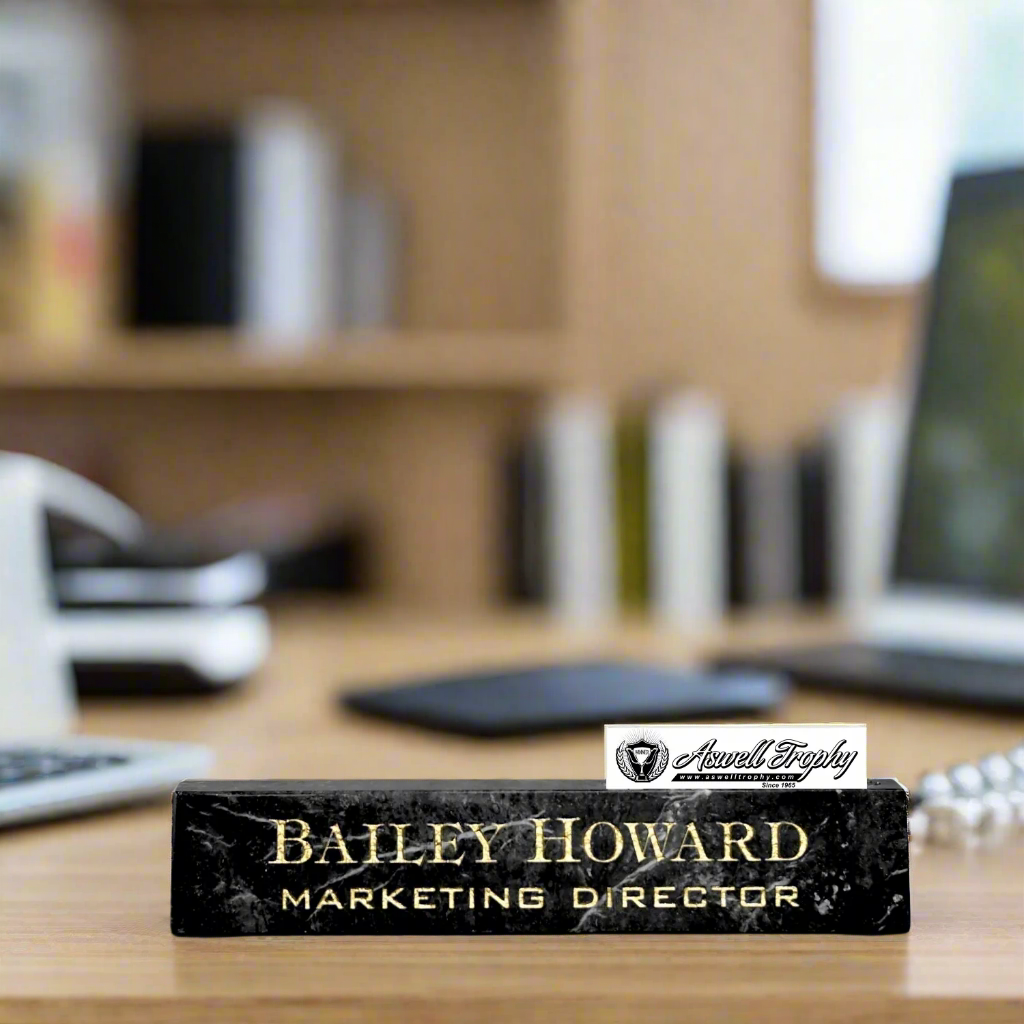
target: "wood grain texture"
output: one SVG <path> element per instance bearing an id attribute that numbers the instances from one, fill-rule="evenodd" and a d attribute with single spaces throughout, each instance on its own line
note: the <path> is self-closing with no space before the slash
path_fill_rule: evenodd
<path id="1" fill-rule="evenodd" d="M 30 345 L 10 345 L 0 370 L 0 390 L 145 391 L 336 391 L 362 389 L 386 391 L 467 389 L 504 391 L 547 389 L 558 385 L 561 360 L 560 338 L 552 332 L 346 332 L 310 340 L 306 349 L 296 352 L 260 350 L 258 343 L 247 345 L 244 335 L 218 331 L 160 331 L 115 336 L 77 354 L 53 354 Z"/>
<path id="2" fill-rule="evenodd" d="M 560 279 L 557 262 L 559 225 L 557 180 L 558 106 L 554 99 L 557 58 L 550 5 L 536 2 L 493 3 L 194 5 L 190 11 L 160 3 L 132 5 L 122 11 L 130 93 L 136 114 L 151 121 L 234 117 L 265 96 L 295 100 L 311 108 L 335 141 L 350 180 L 364 178 L 397 196 L 403 215 L 404 327 L 431 330 L 526 330 L 555 327 Z"/>
<path id="3" fill-rule="evenodd" d="M 0 419 L 0 449 L 7 434 L 18 440 L 17 448 L 44 455 L 76 454 L 72 441 L 81 442 L 82 456 L 152 523 L 173 527 L 222 505 L 269 496 L 302 496 L 311 498 L 327 520 L 359 521 L 369 527 L 373 591 L 383 600 L 405 606 L 443 610 L 479 608 L 495 603 L 501 578 L 500 453 L 511 425 L 531 403 L 530 397 L 470 389 L 441 393 L 421 388 L 394 393 L 336 390 L 307 391 L 81 392 L 10 393 L 3 397 Z M 41 452 L 31 442 L 41 439 Z"/>
<path id="4" fill-rule="evenodd" d="M 560 96 L 562 113 L 561 166 L 563 225 L 562 250 L 563 270 L 562 319 L 566 340 L 566 362 L 573 386 L 604 389 L 598 357 L 613 344 L 607 303 L 614 292 L 608 200 L 613 169 L 608 158 L 612 149 L 610 112 L 616 96 L 610 91 L 611 49 L 614 41 L 613 0 L 558 0 L 556 8 L 560 59 Z"/>
<path id="5" fill-rule="evenodd" d="M 198 12 L 215 8 L 232 9 L 260 7 L 268 9 L 286 10 L 298 8 L 335 7 L 366 8 L 425 7 L 449 4 L 490 5 L 497 2 L 516 3 L 538 3 L 544 0 L 110 0 L 112 6 L 128 9 L 134 8 L 147 9 L 182 9 Z"/>
<path id="6" fill-rule="evenodd" d="M 819 283 L 812 261 L 811 102 L 811 0 L 576 0 L 589 44 L 586 62 L 594 103 L 579 104 L 569 134 L 585 132 L 587 169 L 578 161 L 576 214 L 569 224 L 579 233 L 603 232 L 600 247 L 579 265 L 587 280 L 604 282 L 603 289 L 589 289 L 590 317 L 603 323 L 579 372 L 616 395 L 653 385 L 697 386 L 723 399 L 734 433 L 758 445 L 773 446 L 816 427 L 845 392 L 895 378 L 914 332 L 915 295 L 853 296 Z"/>
<path id="7" fill-rule="evenodd" d="M 58 1022 L 149 1022 L 446 1021 L 469 1014 L 497 1022 L 536 1020 L 621 1022 L 637 1015 L 725 1022 L 782 1022 L 804 1017 L 823 1022 L 1018 1022 L 1024 1009 L 1024 889 L 1020 843 L 986 855 L 927 850 L 912 862 L 914 924 L 910 935 L 878 938 L 737 936 L 489 938 L 174 940 L 168 930 L 169 810 L 161 805 L 14 832 L 0 837 L 0 1024 Z M 832 627 L 812 621 L 753 621 L 698 640 L 627 627 L 600 637 L 569 635 L 532 618 L 460 620 L 357 613 L 312 606 L 283 608 L 275 616 L 276 642 L 270 663 L 249 688 L 220 698 L 155 704 L 90 703 L 82 723 L 87 732 L 205 741 L 216 747 L 222 777 L 598 777 L 603 769 L 600 732 L 485 743 L 359 720 L 336 709 L 337 687 L 391 683 L 399 677 L 472 666 L 606 653 L 685 663 L 699 651 L 825 636 Z M 780 719 L 867 721 L 869 728 L 869 772 L 911 779 L 924 767 L 1005 748 L 1021 737 L 1024 719 L 802 692 L 783 708 Z"/>

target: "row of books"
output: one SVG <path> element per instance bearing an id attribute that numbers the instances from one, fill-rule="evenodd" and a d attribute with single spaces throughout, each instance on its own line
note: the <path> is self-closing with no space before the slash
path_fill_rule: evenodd
<path id="1" fill-rule="evenodd" d="M 830 602 L 853 614 L 879 592 L 883 581 L 898 483 L 896 476 L 904 419 L 902 399 L 890 393 L 850 397 L 820 438 L 783 450 L 755 451 L 730 442 L 726 420 L 716 402 L 700 394 L 671 395 L 614 417 L 609 407 L 593 397 L 564 396 L 554 401 L 537 427 L 511 447 L 506 463 L 506 596 L 513 601 L 550 604 L 568 623 L 597 624 L 621 612 L 645 612 L 679 628 L 702 627 L 719 620 L 729 609 Z"/>
<path id="2" fill-rule="evenodd" d="M 255 103 L 237 123 L 146 126 L 138 135 L 133 166 L 128 318 L 135 328 L 220 326 L 240 329 L 258 345 L 297 348 L 335 328 L 378 329 L 396 326 L 400 289 L 401 214 L 396 199 L 372 183 L 347 181 L 337 142 L 304 107 L 280 100 Z"/>
<path id="3" fill-rule="evenodd" d="M 131 112 L 120 107 L 118 34 L 103 5 L 82 0 L 8 0 L 0 5 L 0 338 L 33 339 L 35 344 L 80 349 L 120 321 L 137 328 L 231 327 L 262 346 L 296 348 L 337 328 L 380 329 L 395 327 L 401 315 L 403 219 L 401 204 L 381 183 L 357 177 L 342 157 L 341 142 L 302 104 L 286 100 L 255 101 L 233 121 L 133 125 Z"/>

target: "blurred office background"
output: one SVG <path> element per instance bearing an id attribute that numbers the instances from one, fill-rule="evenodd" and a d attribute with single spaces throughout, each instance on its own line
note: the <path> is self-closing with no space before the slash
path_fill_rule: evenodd
<path id="1" fill-rule="evenodd" d="M 579 623 L 651 612 L 684 629 L 746 606 L 859 602 L 880 585 L 904 405 L 902 382 L 952 169 L 1024 162 L 1024 0 L 124 0 L 0 2 L 0 448 L 41 454 L 105 484 L 163 530 L 296 554 L 281 586 L 320 588 L 439 613 L 540 603 Z"/>

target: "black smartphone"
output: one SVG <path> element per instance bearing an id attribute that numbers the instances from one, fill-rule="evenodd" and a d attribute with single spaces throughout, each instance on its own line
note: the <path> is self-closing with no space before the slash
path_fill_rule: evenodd
<path id="1" fill-rule="evenodd" d="M 617 723 L 673 721 L 756 715 L 777 707 L 787 696 L 789 686 L 781 677 L 757 672 L 711 672 L 605 661 L 557 664 L 421 679 L 398 687 L 342 693 L 341 700 L 347 708 L 374 717 L 475 737 L 497 737 L 532 734 Z"/>

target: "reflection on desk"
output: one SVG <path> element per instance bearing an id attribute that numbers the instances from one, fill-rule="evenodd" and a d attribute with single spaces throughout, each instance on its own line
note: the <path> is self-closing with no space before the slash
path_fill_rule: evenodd
<path id="1" fill-rule="evenodd" d="M 1024 1008 L 1024 850 L 1020 840 L 996 852 L 970 854 L 929 849 L 912 862 L 913 929 L 908 937 L 667 936 L 175 940 L 168 931 L 169 807 L 155 806 L 0 835 L 0 1024 L 17 1020 L 94 1022 L 143 1016 L 159 1021 L 420 1020 L 486 1015 L 491 1022 L 546 1018 L 622 1022 L 642 1007 L 645 1018 L 672 1013 L 724 1021 L 789 1020 L 806 1013 L 818 1022 L 839 1020 L 1018 1021 Z M 209 742 L 218 752 L 217 774 L 224 777 L 601 777 L 601 731 L 484 743 L 349 717 L 336 709 L 337 688 L 392 683 L 403 675 L 597 654 L 684 662 L 705 651 L 827 638 L 835 629 L 825 622 L 773 620 L 735 625 L 697 642 L 635 626 L 592 637 L 568 635 L 527 616 L 461 623 L 344 612 L 322 606 L 288 607 L 275 614 L 276 642 L 269 666 L 247 689 L 211 700 L 87 704 L 84 731 Z M 1009 747 L 1024 733 L 1024 719 L 798 691 L 783 711 L 790 721 L 865 721 L 869 728 L 869 774 L 913 781 L 921 770 Z"/>

